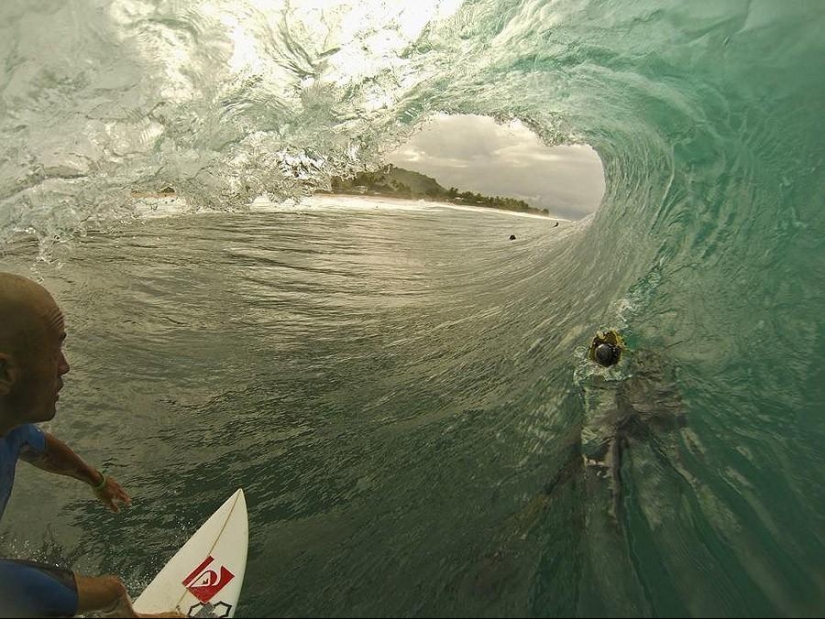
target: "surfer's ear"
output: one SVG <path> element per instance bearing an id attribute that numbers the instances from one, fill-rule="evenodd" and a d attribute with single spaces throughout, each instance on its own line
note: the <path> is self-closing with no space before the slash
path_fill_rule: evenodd
<path id="1" fill-rule="evenodd" d="M 18 377 L 18 372 L 16 364 L 12 355 L 0 352 L 0 396 L 6 396 L 10 393 L 12 388 Z"/>

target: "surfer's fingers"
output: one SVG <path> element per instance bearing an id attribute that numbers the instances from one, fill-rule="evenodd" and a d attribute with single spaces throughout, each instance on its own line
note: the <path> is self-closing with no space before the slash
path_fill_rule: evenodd
<path id="1" fill-rule="evenodd" d="M 111 490 L 106 498 L 114 503 L 116 500 L 127 506 L 131 506 L 131 498 L 126 492 L 120 484 L 113 480 L 112 479 Z"/>
<path id="2" fill-rule="evenodd" d="M 132 502 L 130 497 L 120 486 L 115 494 L 115 498 L 119 501 L 128 506 L 131 506 L 131 502 Z"/>

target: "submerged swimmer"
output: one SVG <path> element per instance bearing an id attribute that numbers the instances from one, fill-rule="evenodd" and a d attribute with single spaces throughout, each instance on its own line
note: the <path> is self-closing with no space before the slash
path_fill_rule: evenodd
<path id="1" fill-rule="evenodd" d="M 571 569 L 589 570 L 584 578 L 596 584 L 594 590 L 580 601 L 582 616 L 606 614 L 612 609 L 621 609 L 620 616 L 644 616 L 644 609 L 634 606 L 633 597 L 624 600 L 618 592 L 638 589 L 633 565 L 624 554 L 623 477 L 627 481 L 631 476 L 630 454 L 639 449 L 639 464 L 651 453 L 666 467 L 675 467 L 667 459 L 670 452 L 657 442 L 662 435 L 685 426 L 685 409 L 676 381 L 675 366 L 665 357 L 664 350 L 631 350 L 617 330 L 606 330 L 596 333 L 576 372 L 576 381 L 582 391 L 568 394 L 571 408 L 576 407 L 572 400 L 583 400 L 584 415 L 581 423 L 566 428 L 554 441 L 555 461 L 561 464 L 539 493 L 506 520 L 493 542 L 493 547 L 470 573 L 474 595 L 494 599 L 502 588 L 518 581 L 518 562 L 539 541 L 552 549 L 545 556 L 568 556 Z M 563 522 L 579 533 L 567 541 L 551 533 Z M 569 570 L 555 574 L 559 578 L 568 578 Z M 581 554 L 575 549 L 577 543 L 583 543 Z M 579 556 L 588 556 L 584 563 L 579 563 Z M 568 606 L 563 613 L 572 613 Z"/>
<path id="2" fill-rule="evenodd" d="M 686 424 L 683 402 L 676 385 L 673 369 L 658 351 L 648 350 L 629 353 L 621 335 L 616 330 L 598 331 L 588 350 L 588 359 L 606 370 L 597 370 L 584 379 L 585 418 L 581 433 L 581 454 L 587 471 L 601 478 L 609 480 L 613 497 L 612 506 L 613 517 L 617 518 L 622 494 L 621 468 L 623 459 L 628 449 L 638 442 L 651 440 L 654 435 L 683 428 Z"/>

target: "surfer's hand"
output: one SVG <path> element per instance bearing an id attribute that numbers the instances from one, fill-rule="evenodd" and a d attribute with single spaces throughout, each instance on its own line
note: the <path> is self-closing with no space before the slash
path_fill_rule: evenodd
<path id="1" fill-rule="evenodd" d="M 118 482 L 111 477 L 106 476 L 105 483 L 102 488 L 94 490 L 96 497 L 111 511 L 116 513 L 120 511 L 119 505 L 131 506 L 131 499 Z"/>

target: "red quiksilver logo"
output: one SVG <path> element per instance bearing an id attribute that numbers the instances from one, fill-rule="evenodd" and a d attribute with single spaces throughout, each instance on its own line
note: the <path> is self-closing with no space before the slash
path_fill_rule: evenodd
<path id="1" fill-rule="evenodd" d="M 202 602 L 206 603 L 210 600 L 235 577 L 228 569 L 221 565 L 210 569 L 210 565 L 214 562 L 214 558 L 210 555 L 181 582 L 192 594 Z"/>

